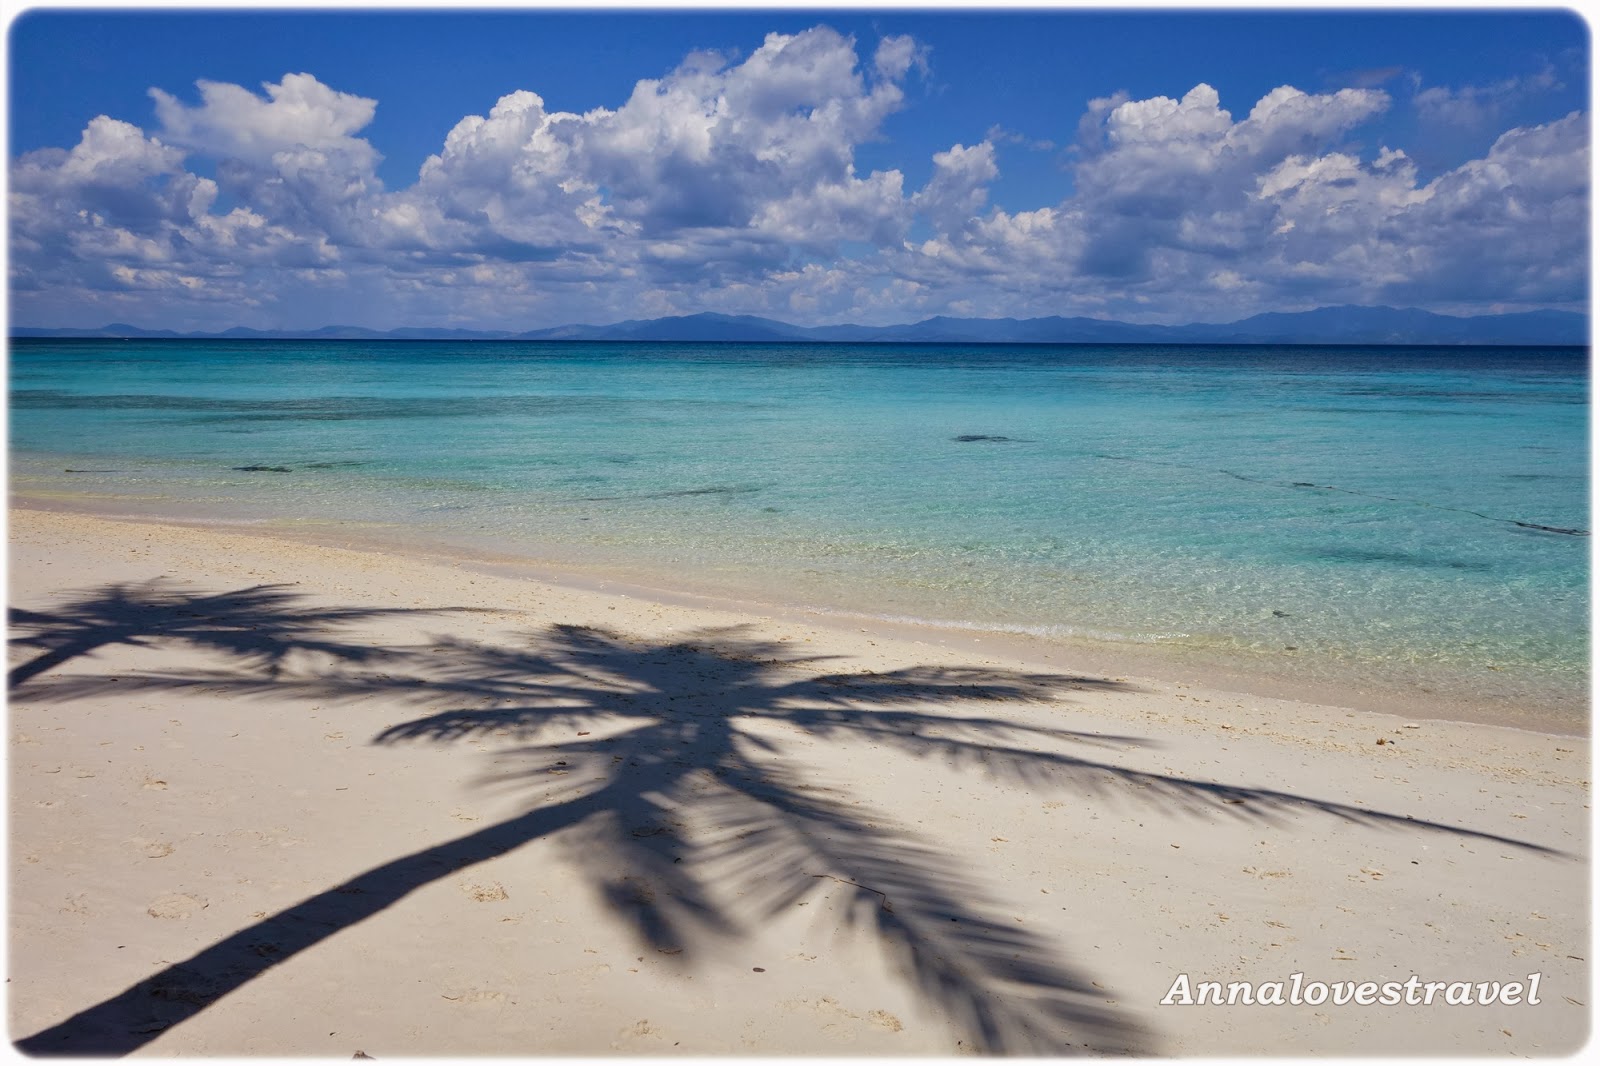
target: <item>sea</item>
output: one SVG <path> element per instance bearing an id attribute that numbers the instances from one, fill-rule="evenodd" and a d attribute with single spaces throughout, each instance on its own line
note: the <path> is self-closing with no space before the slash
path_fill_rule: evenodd
<path id="1" fill-rule="evenodd" d="M 719 344 L 18 339 L 10 342 L 10 473 L 13 498 L 109 514 L 242 524 L 315 539 L 427 545 L 591 573 L 622 573 L 651 587 L 709 592 L 838 615 L 1167 656 L 1176 663 L 1366 689 L 1478 700 L 1586 730 L 1589 686 L 1589 361 L 1586 347 Z"/>

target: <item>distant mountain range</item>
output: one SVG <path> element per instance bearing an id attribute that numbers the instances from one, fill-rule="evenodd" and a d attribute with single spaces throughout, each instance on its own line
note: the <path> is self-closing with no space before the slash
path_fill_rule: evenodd
<path id="1" fill-rule="evenodd" d="M 381 331 L 349 326 L 330 326 L 314 330 L 261 330 L 239 327 L 215 333 L 182 333 L 115 324 L 96 329 L 11 328 L 11 337 L 273 340 L 376 340 L 691 342 L 975 343 L 1316 344 L 1517 345 L 1588 345 L 1589 316 L 1567 311 L 1540 311 L 1467 317 L 1448 316 L 1416 309 L 1340 306 L 1293 313 L 1265 313 L 1227 324 L 1143 325 L 1081 317 L 1005 318 L 996 319 L 935 317 L 911 324 L 888 326 L 837 325 L 805 328 L 766 318 L 708 313 L 597 325 L 570 325 L 524 332 L 426 328 L 404 328 Z"/>

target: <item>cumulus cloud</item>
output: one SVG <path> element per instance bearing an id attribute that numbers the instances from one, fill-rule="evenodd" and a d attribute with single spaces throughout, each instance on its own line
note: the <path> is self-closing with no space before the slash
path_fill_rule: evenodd
<path id="1" fill-rule="evenodd" d="M 249 213 L 234 222 L 253 225 L 256 218 L 300 236 L 286 243 L 302 246 L 321 242 L 360 243 L 368 202 L 383 190 L 374 170 L 382 156 L 359 134 L 375 115 L 376 101 L 330 88 L 308 73 L 286 74 L 277 84 L 265 83 L 260 94 L 235 85 L 206 81 L 196 83 L 201 103 L 192 106 L 157 88 L 150 89 L 162 141 L 215 161 L 216 184 L 222 193 L 249 206 Z"/>
<path id="2" fill-rule="evenodd" d="M 796 246 L 821 253 L 845 241 L 893 242 L 908 221 L 898 171 L 859 174 L 854 167 L 854 147 L 877 132 L 884 118 L 903 104 L 902 80 L 920 59 L 915 43 L 903 38 L 887 38 L 877 49 L 871 76 L 862 70 L 853 40 L 821 27 L 795 35 L 772 34 L 742 63 L 697 53 L 664 78 L 640 81 L 621 106 L 578 114 L 546 111 L 542 98 L 527 90 L 502 98 L 486 117 L 468 116 L 451 131 L 441 152 L 424 163 L 417 186 L 387 203 L 378 221 L 398 240 L 436 249 L 462 251 L 490 246 L 520 247 L 538 255 L 566 249 L 622 255 L 641 265 L 748 261 L 751 270 L 785 265 Z"/>
<path id="3" fill-rule="evenodd" d="M 1437 306 L 1480 300 L 1534 305 L 1581 301 L 1586 269 L 1588 138 L 1585 116 L 1575 114 L 1547 126 L 1509 131 L 1487 155 L 1423 183 L 1404 151 L 1379 145 L 1376 152 L 1343 143 L 1357 128 L 1390 105 L 1388 94 L 1367 88 L 1312 95 L 1291 87 L 1275 88 L 1238 121 L 1204 83 L 1179 98 L 1132 100 L 1115 96 L 1092 101 L 1079 125 L 1074 194 L 1049 207 L 1014 213 L 994 209 L 978 219 L 961 210 L 944 217 L 941 236 L 907 248 L 893 269 L 951 296 L 983 285 L 1008 294 L 1008 313 L 1050 314 L 1068 304 L 1078 312 L 1174 321 L 1233 318 L 1262 310 L 1340 303 L 1418 303 Z M 955 150 L 946 154 L 930 185 L 951 184 Z"/>
<path id="4" fill-rule="evenodd" d="M 870 49 L 822 25 L 799 34 L 770 34 L 745 57 L 695 53 L 662 77 L 639 81 L 624 100 L 583 112 L 552 111 L 531 85 L 459 120 L 408 186 L 387 190 L 375 175 L 380 153 L 364 136 L 379 103 L 295 72 L 258 90 L 206 81 L 189 103 L 156 88 L 152 129 L 98 116 L 73 147 L 31 152 L 11 164 L 12 287 L 18 314 L 68 325 L 115 318 L 198 328 L 232 324 L 313 326 L 367 316 L 362 325 L 455 324 L 516 328 L 716 309 L 803 321 L 899 321 L 931 314 L 1100 314 L 1149 320 L 1227 319 L 1261 310 L 1340 302 L 1456 304 L 1478 300 L 1534 306 L 1585 299 L 1588 139 L 1586 115 L 1507 132 L 1481 157 L 1424 182 L 1403 149 L 1363 143 L 1360 130 L 1392 102 L 1373 87 L 1315 94 L 1283 85 L 1235 117 L 1210 85 L 1141 100 L 1113 92 L 1063 120 L 1064 139 L 1075 141 L 1058 196 L 1011 211 L 993 205 L 990 190 L 1002 175 L 995 144 L 1016 142 L 1002 120 L 977 144 L 955 143 L 933 154 L 927 183 L 909 188 L 900 170 L 859 171 L 856 151 L 908 103 L 906 83 L 928 68 L 925 48 L 908 37 L 886 37 Z"/>
<path id="5" fill-rule="evenodd" d="M 13 165 L 11 175 L 13 233 L 43 239 L 47 234 L 62 232 L 95 216 L 105 223 L 147 233 L 169 218 L 189 216 L 208 208 L 216 188 L 183 171 L 183 153 L 129 124 L 101 116 L 90 122 L 77 145 L 70 150 L 48 149 L 28 153 Z"/>
<path id="6" fill-rule="evenodd" d="M 829 29 L 820 28 L 796 35 L 771 34 L 745 62 L 719 70 L 689 64 L 660 81 L 642 81 L 621 109 L 590 112 L 573 130 L 591 179 L 608 187 L 617 215 L 637 222 L 646 233 L 701 227 L 760 227 L 762 218 L 782 216 L 762 211 L 768 204 L 816 195 L 837 205 L 855 199 L 880 200 L 885 179 L 856 175 L 853 163 L 854 147 L 877 132 L 884 118 L 901 106 L 904 96 L 900 82 L 910 68 L 912 53 L 899 39 L 884 42 L 878 50 L 877 79 L 869 84 L 857 65 L 854 42 Z M 829 235 L 835 240 L 857 236 L 848 230 Z"/>
<path id="7" fill-rule="evenodd" d="M 311 151 L 348 155 L 371 163 L 377 156 L 368 143 L 353 135 L 372 122 L 377 101 L 334 90 L 307 73 L 286 74 L 278 84 L 264 83 L 265 98 L 239 86 L 209 81 L 197 82 L 201 104 L 191 107 L 159 88 L 149 90 L 165 137 L 171 142 L 217 157 L 233 157 L 258 165 L 268 164 L 280 153 L 300 154 Z"/>
<path id="8" fill-rule="evenodd" d="M 1230 259 L 1246 253 L 1261 239 L 1266 212 L 1246 194 L 1255 176 L 1294 151 L 1315 147 L 1386 108 L 1389 97 L 1377 90 L 1349 90 L 1314 96 L 1288 86 L 1277 88 L 1257 102 L 1245 119 L 1235 122 L 1211 86 L 1200 83 L 1179 99 L 1164 97 L 1120 102 L 1096 101 L 1103 113 L 1096 138 L 1080 125 L 1081 161 L 1076 171 L 1077 195 L 1071 205 L 1083 237 L 1075 273 L 1133 283 L 1150 278 L 1158 265 L 1170 276 L 1176 258 L 1198 255 Z"/>
<path id="9" fill-rule="evenodd" d="M 205 213 L 215 196 L 215 186 L 183 171 L 183 153 L 129 124 L 101 116 L 90 122 L 77 145 L 69 150 L 47 149 L 24 154 L 12 167 L 10 196 L 13 287 L 34 291 L 81 278 L 91 284 L 107 282 L 115 265 L 159 263 L 173 258 L 167 237 L 171 226 Z"/>
<path id="10" fill-rule="evenodd" d="M 1425 194 L 1399 218 L 1405 229 L 1396 237 L 1409 240 L 1421 262 L 1388 287 L 1399 299 L 1521 302 L 1584 301 L 1588 290 L 1590 142 L 1587 115 L 1573 113 L 1554 123 L 1512 130 L 1501 136 L 1486 155 L 1439 177 L 1424 189 Z"/>
<path id="11" fill-rule="evenodd" d="M 912 205 L 931 221 L 937 231 L 947 234 L 959 233 L 975 220 L 987 198 L 989 184 L 999 175 L 992 143 L 986 141 L 969 148 L 960 144 L 933 156 L 934 172 L 927 185 L 912 198 Z"/>

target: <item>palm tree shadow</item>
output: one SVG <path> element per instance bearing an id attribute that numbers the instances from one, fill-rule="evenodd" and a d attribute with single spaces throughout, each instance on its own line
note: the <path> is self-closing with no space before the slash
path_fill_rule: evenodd
<path id="1" fill-rule="evenodd" d="M 162 577 L 136 583 L 112 583 L 80 592 L 53 611 L 10 610 L 13 647 L 38 649 L 40 654 L 10 670 L 7 686 L 13 690 L 65 663 L 115 645 L 148 647 L 175 642 L 223 655 L 246 666 L 276 674 L 295 651 L 318 653 L 346 662 L 368 662 L 387 654 L 384 649 L 332 640 L 322 635 L 328 630 L 389 615 L 432 612 L 416 609 L 384 608 L 319 608 L 301 604 L 302 595 L 285 584 L 262 585 L 214 593 L 195 591 Z"/>
<path id="2" fill-rule="evenodd" d="M 715 940 L 733 938 L 823 894 L 846 914 L 849 927 L 874 936 L 903 975 L 975 1050 L 1004 1054 L 1151 1053 L 1153 1038 L 1130 1011 L 1111 1002 L 1062 946 L 1013 922 L 958 860 L 808 769 L 799 748 L 812 738 L 865 741 L 1028 787 L 1111 792 L 1170 811 L 1279 823 L 1317 814 L 1377 828 L 1483 837 L 1539 851 L 1545 849 L 1461 828 L 1275 791 L 1143 772 L 1060 750 L 1136 742 L 975 712 L 972 705 L 1058 699 L 1063 692 L 1126 687 L 1090 678 L 992 669 L 921 667 L 881 672 L 826 671 L 823 662 L 741 628 L 700 631 L 675 641 L 647 642 L 592 628 L 554 626 L 515 648 L 447 639 L 402 652 L 405 676 L 383 676 L 347 668 L 300 675 L 158 674 L 121 677 L 114 690 L 217 688 L 241 697 L 298 697 L 325 703 L 376 697 L 435 711 L 385 729 L 373 742 L 384 745 L 510 738 L 481 784 L 524 799 L 522 814 L 376 867 L 246 929 L 16 1045 L 30 1054 L 120 1054 L 132 1051 L 287 959 L 441 878 L 555 834 L 612 914 L 640 940 L 692 965 Z M 109 678 L 60 678 L 45 687 L 57 702 L 112 689 Z"/>

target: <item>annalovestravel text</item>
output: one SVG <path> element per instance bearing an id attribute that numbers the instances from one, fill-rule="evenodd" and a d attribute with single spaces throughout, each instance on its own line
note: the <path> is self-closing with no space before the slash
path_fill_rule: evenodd
<path id="1" fill-rule="evenodd" d="M 1437 1002 L 1453 1006 L 1538 1005 L 1541 973 L 1528 974 L 1525 981 L 1498 982 L 1424 981 L 1416 974 L 1403 981 L 1339 981 L 1335 982 L 1307 981 L 1303 972 L 1295 972 L 1286 981 L 1238 982 L 1192 981 L 1186 973 L 1178 974 L 1160 1005 L 1341 1005 L 1426 1006 Z"/>

